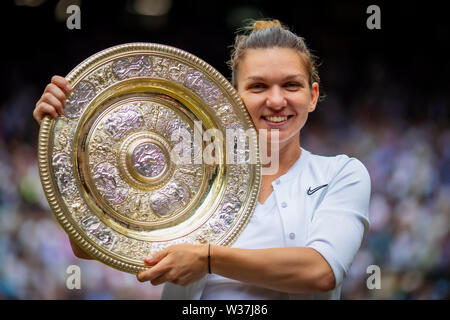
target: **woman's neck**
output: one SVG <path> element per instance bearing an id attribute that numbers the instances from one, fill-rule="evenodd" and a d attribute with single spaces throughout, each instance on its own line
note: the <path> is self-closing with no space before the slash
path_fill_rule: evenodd
<path id="1" fill-rule="evenodd" d="M 300 138 L 299 140 L 289 143 L 279 143 L 272 151 L 270 143 L 267 146 L 267 157 L 269 161 L 268 163 L 263 162 L 263 167 L 267 167 L 278 166 L 277 173 L 273 175 L 278 177 L 286 173 L 299 158 L 301 154 L 300 143 Z M 277 151 L 278 156 L 272 153 Z M 277 163 L 273 162 L 277 161 Z"/>

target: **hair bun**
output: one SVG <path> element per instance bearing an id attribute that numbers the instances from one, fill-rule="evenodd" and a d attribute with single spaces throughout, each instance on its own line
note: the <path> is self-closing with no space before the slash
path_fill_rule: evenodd
<path id="1" fill-rule="evenodd" d="M 276 20 L 259 20 L 254 22 L 253 27 L 253 31 L 258 31 L 266 28 L 275 27 L 282 27 L 280 21 L 275 19 Z"/>

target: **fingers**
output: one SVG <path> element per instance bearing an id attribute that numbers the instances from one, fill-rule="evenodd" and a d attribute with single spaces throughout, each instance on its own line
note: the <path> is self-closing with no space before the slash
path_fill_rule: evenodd
<path id="1" fill-rule="evenodd" d="M 52 83 L 49 83 L 46 87 L 44 91 L 44 93 L 48 93 L 53 95 L 54 96 L 65 105 L 66 101 L 66 96 L 65 91 L 56 85 Z"/>
<path id="2" fill-rule="evenodd" d="M 183 275 L 184 274 L 176 275 L 173 271 L 169 271 L 155 277 L 151 280 L 150 279 L 151 284 L 155 286 L 168 282 L 170 282 L 177 285 L 185 286 L 193 282 L 193 279 L 191 279 L 191 275 L 187 274 Z"/>
<path id="3" fill-rule="evenodd" d="M 42 119 L 47 115 L 49 115 L 54 119 L 55 119 L 59 116 L 55 108 L 47 103 L 45 102 L 40 102 L 38 107 L 34 110 L 33 115 L 37 122 L 41 124 Z"/>
<path id="4" fill-rule="evenodd" d="M 141 282 L 151 281 L 154 285 L 153 280 L 161 277 L 162 276 L 167 274 L 167 270 L 163 266 L 159 265 L 143 271 L 140 271 L 137 275 L 137 280 Z"/>
<path id="5" fill-rule="evenodd" d="M 171 281 L 171 279 L 169 273 L 165 273 L 160 276 L 157 277 L 152 280 L 151 279 L 151 284 L 155 286 L 162 284 L 166 282 L 173 282 L 174 284 L 178 284 L 177 281 Z"/>
<path id="6" fill-rule="evenodd" d="M 175 284 L 182 285 L 188 283 L 183 279 L 184 277 L 178 274 L 173 270 L 165 266 L 161 268 L 156 269 L 156 266 L 148 270 L 142 271 L 137 275 L 138 282 L 144 282 L 150 281 L 152 285 L 156 286 L 162 284 L 166 282 L 171 282 Z"/>
<path id="7" fill-rule="evenodd" d="M 144 263 L 148 266 L 153 266 L 157 264 L 159 260 L 149 257 L 151 258 L 148 258 L 144 259 Z"/>
<path id="8" fill-rule="evenodd" d="M 68 80 L 63 77 L 55 75 L 55 76 L 52 77 L 51 82 L 53 84 L 57 86 L 66 92 L 70 92 L 72 89 L 70 84 Z"/>
<path id="9" fill-rule="evenodd" d="M 64 102 L 60 100 L 53 94 L 49 92 L 45 92 L 42 96 L 40 101 L 45 103 L 48 105 L 52 106 L 56 111 L 58 115 L 62 115 L 63 113 L 63 107 L 65 103 L 65 96 L 64 98 Z"/>
<path id="10" fill-rule="evenodd" d="M 144 260 L 146 266 L 150 266 L 150 268 L 140 272 L 137 276 L 137 280 L 141 282 L 149 281 L 154 285 L 158 285 L 167 282 L 182 285 L 186 285 L 194 281 L 199 279 L 207 273 L 206 261 L 202 258 L 205 254 L 203 250 L 205 246 L 182 244 L 171 246 L 161 251 L 152 254 L 154 256 Z"/>
<path id="11" fill-rule="evenodd" d="M 138 281 L 142 282 L 147 281 L 151 281 L 167 271 L 165 269 L 165 265 L 162 260 L 163 258 L 167 256 L 168 252 L 169 252 L 167 248 L 148 256 L 145 260 L 144 258 L 144 263 L 149 266 L 154 266 L 147 270 L 139 272 L 137 276 Z"/>
<path id="12" fill-rule="evenodd" d="M 170 248 L 166 248 L 157 252 L 156 252 L 144 259 L 144 263 L 149 266 L 153 266 L 155 265 L 170 253 Z"/>
<path id="13" fill-rule="evenodd" d="M 46 87 L 33 112 L 33 116 L 38 123 L 40 124 L 43 118 L 48 115 L 55 119 L 59 116 L 63 114 L 63 109 L 66 104 L 66 96 L 72 89 L 72 88 L 68 80 L 63 77 L 59 76 L 53 76 L 50 83 Z"/>

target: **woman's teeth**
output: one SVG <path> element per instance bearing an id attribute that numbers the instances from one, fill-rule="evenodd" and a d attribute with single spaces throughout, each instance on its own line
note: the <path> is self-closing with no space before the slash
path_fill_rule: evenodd
<path id="1" fill-rule="evenodd" d="M 267 120 L 271 122 L 282 122 L 287 120 L 289 118 L 286 116 L 272 116 L 268 117 L 263 117 Z"/>

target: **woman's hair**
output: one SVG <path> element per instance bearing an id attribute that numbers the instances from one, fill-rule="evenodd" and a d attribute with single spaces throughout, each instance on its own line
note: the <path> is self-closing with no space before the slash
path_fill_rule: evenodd
<path id="1" fill-rule="evenodd" d="M 240 30 L 245 32 L 236 36 L 231 55 L 231 59 L 228 64 L 232 72 L 232 85 L 237 88 L 236 78 L 240 62 L 244 55 L 247 49 L 273 48 L 274 47 L 295 49 L 298 52 L 308 73 L 310 88 L 314 82 L 320 83 L 320 78 L 317 69 L 316 57 L 312 55 L 303 38 L 293 33 L 286 27 L 281 24 L 279 20 L 259 20 L 252 21 L 246 26 Z"/>

